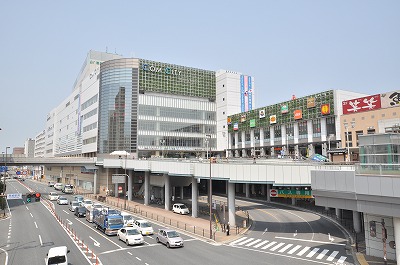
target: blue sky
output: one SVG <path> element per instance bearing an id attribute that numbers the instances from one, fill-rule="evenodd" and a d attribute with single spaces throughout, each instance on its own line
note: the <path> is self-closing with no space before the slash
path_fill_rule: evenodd
<path id="1" fill-rule="evenodd" d="M 0 90 L 2 94 L 0 105 L 0 151 L 4 151 L 6 146 L 14 147 L 23 146 L 26 139 L 35 137 L 45 126 L 46 115 L 70 94 L 75 79 L 89 50 L 116 52 L 124 56 L 142 58 L 211 70 L 223 69 L 237 71 L 254 77 L 256 93 L 255 106 L 260 107 L 288 100 L 293 94 L 299 97 L 330 89 L 341 89 L 370 94 L 385 92 L 399 89 L 400 79 L 400 1 L 350 0 L 327 1 L 323 0 L 260 1 L 87 1 L 0 1 Z"/>

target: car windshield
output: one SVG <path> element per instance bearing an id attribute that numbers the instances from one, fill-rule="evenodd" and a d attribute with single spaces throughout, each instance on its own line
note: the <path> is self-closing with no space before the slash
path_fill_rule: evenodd
<path id="1" fill-rule="evenodd" d="M 133 216 L 129 215 L 124 215 L 123 218 L 124 216 L 124 220 L 129 221 L 129 220 L 133 220 Z"/>
<path id="2" fill-rule="evenodd" d="M 50 257 L 48 261 L 48 263 L 49 265 L 62 263 L 65 262 L 66 262 L 66 257 L 64 256 L 57 256 L 53 257 Z"/>
<path id="3" fill-rule="evenodd" d="M 140 226 L 143 228 L 151 227 L 151 226 L 148 222 L 144 222 L 139 224 L 141 225 Z"/>
<path id="4" fill-rule="evenodd" d="M 128 231 L 127 229 L 127 234 L 130 235 L 137 235 L 141 233 L 136 229 L 129 229 Z"/>
<path id="5" fill-rule="evenodd" d="M 82 201 L 83 201 L 83 197 L 78 196 L 74 198 L 76 199 L 75 200 L 79 202 Z"/>
<path id="6" fill-rule="evenodd" d="M 168 239 L 169 238 L 174 238 L 179 237 L 179 234 L 175 231 L 171 231 L 167 232 Z"/>
<path id="7" fill-rule="evenodd" d="M 185 205 L 181 205 L 180 208 L 183 209 L 187 209 L 187 206 Z"/>
<path id="8" fill-rule="evenodd" d="M 92 201 L 90 200 L 84 200 L 83 203 L 86 204 L 92 204 Z"/>
<path id="9" fill-rule="evenodd" d="M 118 225 L 123 224 L 123 222 L 121 218 L 112 218 L 108 220 L 108 223 L 111 225 Z"/>
<path id="10" fill-rule="evenodd" d="M 79 203 L 78 202 L 74 202 L 73 201 L 72 206 L 79 206 Z"/>
<path id="11" fill-rule="evenodd" d="M 63 197 L 59 197 L 59 200 L 67 200 L 67 198 Z"/>

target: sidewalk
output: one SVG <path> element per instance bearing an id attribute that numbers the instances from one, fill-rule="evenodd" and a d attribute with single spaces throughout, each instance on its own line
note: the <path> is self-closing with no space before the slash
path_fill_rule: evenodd
<path id="1" fill-rule="evenodd" d="M 180 215 L 164 209 L 164 205 L 152 204 L 147 206 L 143 204 L 143 199 L 135 199 L 132 201 L 126 201 L 126 210 L 124 210 L 125 200 L 109 196 L 100 198 L 100 199 L 105 198 L 105 201 L 100 201 L 98 196 L 91 194 L 84 194 L 85 196 L 104 204 L 117 208 L 122 211 L 130 212 L 139 215 L 143 216 L 144 219 L 152 220 L 166 225 L 174 227 L 207 240 L 210 240 L 210 218 L 208 212 L 208 207 L 207 203 L 200 199 L 198 203 L 199 207 L 198 216 L 196 219 L 190 215 Z M 221 224 L 219 220 L 216 226 L 215 218 L 217 215 L 218 209 L 214 214 L 212 222 L 212 240 L 220 244 L 231 241 L 247 231 L 249 229 L 242 227 L 244 220 L 247 220 L 247 216 L 241 211 L 236 211 L 236 220 L 237 226 L 233 227 L 230 227 L 230 234 L 228 237 L 225 231 L 223 231 L 223 223 Z M 185 203 L 189 208 L 191 205 L 191 201 L 187 200 L 179 200 L 172 203 Z"/>

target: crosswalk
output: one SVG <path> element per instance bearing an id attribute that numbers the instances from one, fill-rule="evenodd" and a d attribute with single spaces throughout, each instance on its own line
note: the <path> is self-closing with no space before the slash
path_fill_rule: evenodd
<path id="1" fill-rule="evenodd" d="M 305 255 L 306 258 L 314 258 L 318 260 L 324 260 L 332 262 L 336 259 L 336 264 L 344 264 L 347 257 L 345 256 L 338 257 L 339 251 L 333 251 L 329 253 L 332 250 L 316 248 L 311 247 L 293 244 L 259 239 L 244 237 L 242 237 L 228 244 L 232 246 L 237 246 L 250 247 L 256 249 L 267 250 L 272 252 L 276 251 L 279 253 L 285 253 L 298 256 L 299 257 Z"/>

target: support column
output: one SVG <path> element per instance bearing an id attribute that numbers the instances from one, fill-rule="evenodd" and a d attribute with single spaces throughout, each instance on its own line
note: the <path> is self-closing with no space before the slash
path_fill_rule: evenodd
<path id="1" fill-rule="evenodd" d="M 267 194 L 265 192 L 266 188 L 266 184 L 261 184 L 261 195 L 264 196 Z"/>
<path id="2" fill-rule="evenodd" d="M 251 184 L 251 193 L 252 195 L 256 193 L 255 190 L 255 184 Z"/>
<path id="3" fill-rule="evenodd" d="M 249 183 L 245 183 L 245 194 L 246 198 L 249 198 L 250 196 L 250 184 Z"/>
<path id="4" fill-rule="evenodd" d="M 197 179 L 194 177 L 192 177 L 192 217 L 197 218 L 198 216 L 198 186 Z"/>
<path id="5" fill-rule="evenodd" d="M 266 187 L 267 189 L 266 190 L 267 202 L 271 202 L 270 194 L 271 184 L 267 184 Z"/>
<path id="6" fill-rule="evenodd" d="M 290 204 L 295 205 L 296 205 L 296 198 L 292 198 L 292 203 Z"/>
<path id="7" fill-rule="evenodd" d="M 181 186 L 180 189 L 180 199 L 183 200 L 184 194 L 184 186 Z"/>
<path id="8" fill-rule="evenodd" d="M 144 190 L 144 205 L 149 205 L 150 195 L 150 171 L 145 171 Z"/>
<path id="9" fill-rule="evenodd" d="M 171 202 L 170 204 L 171 196 L 171 191 L 170 176 L 168 174 L 164 174 L 165 184 L 165 202 L 165 210 L 168 210 L 168 212 L 171 208 Z"/>
<path id="10" fill-rule="evenodd" d="M 176 199 L 176 188 L 174 185 L 172 188 L 172 192 L 171 199 L 173 203 L 174 203 L 174 202 Z"/>
<path id="11" fill-rule="evenodd" d="M 400 246 L 400 218 L 396 217 L 393 217 L 394 233 L 394 237 L 396 246 Z M 396 256 L 397 264 L 400 265 L 400 251 L 396 251 Z"/>
<path id="12" fill-rule="evenodd" d="M 118 198 L 119 194 L 118 193 L 118 183 L 115 183 L 114 186 L 114 197 Z M 118 174 L 118 169 L 115 169 L 115 174 Z"/>
<path id="13" fill-rule="evenodd" d="M 353 211 L 353 224 L 355 232 L 357 233 L 361 232 L 362 225 L 361 222 L 361 216 L 360 212 L 356 211 Z"/>
<path id="14" fill-rule="evenodd" d="M 98 193 L 99 188 L 98 187 L 98 180 L 97 169 L 95 169 L 94 172 L 94 184 L 93 191 L 94 195 L 97 195 Z"/>
<path id="15" fill-rule="evenodd" d="M 233 183 L 228 183 L 228 216 L 229 224 L 231 228 L 232 231 L 235 226 L 236 226 L 236 221 L 235 216 L 236 218 L 235 211 L 235 184 Z"/>
<path id="16" fill-rule="evenodd" d="M 343 218 L 342 217 L 342 209 L 338 208 L 335 209 L 336 217 L 339 219 Z"/>
<path id="17" fill-rule="evenodd" d="M 128 195 L 127 193 L 128 197 L 128 201 L 132 201 L 132 197 L 133 181 L 133 174 L 132 170 L 129 170 L 128 173 Z"/>

